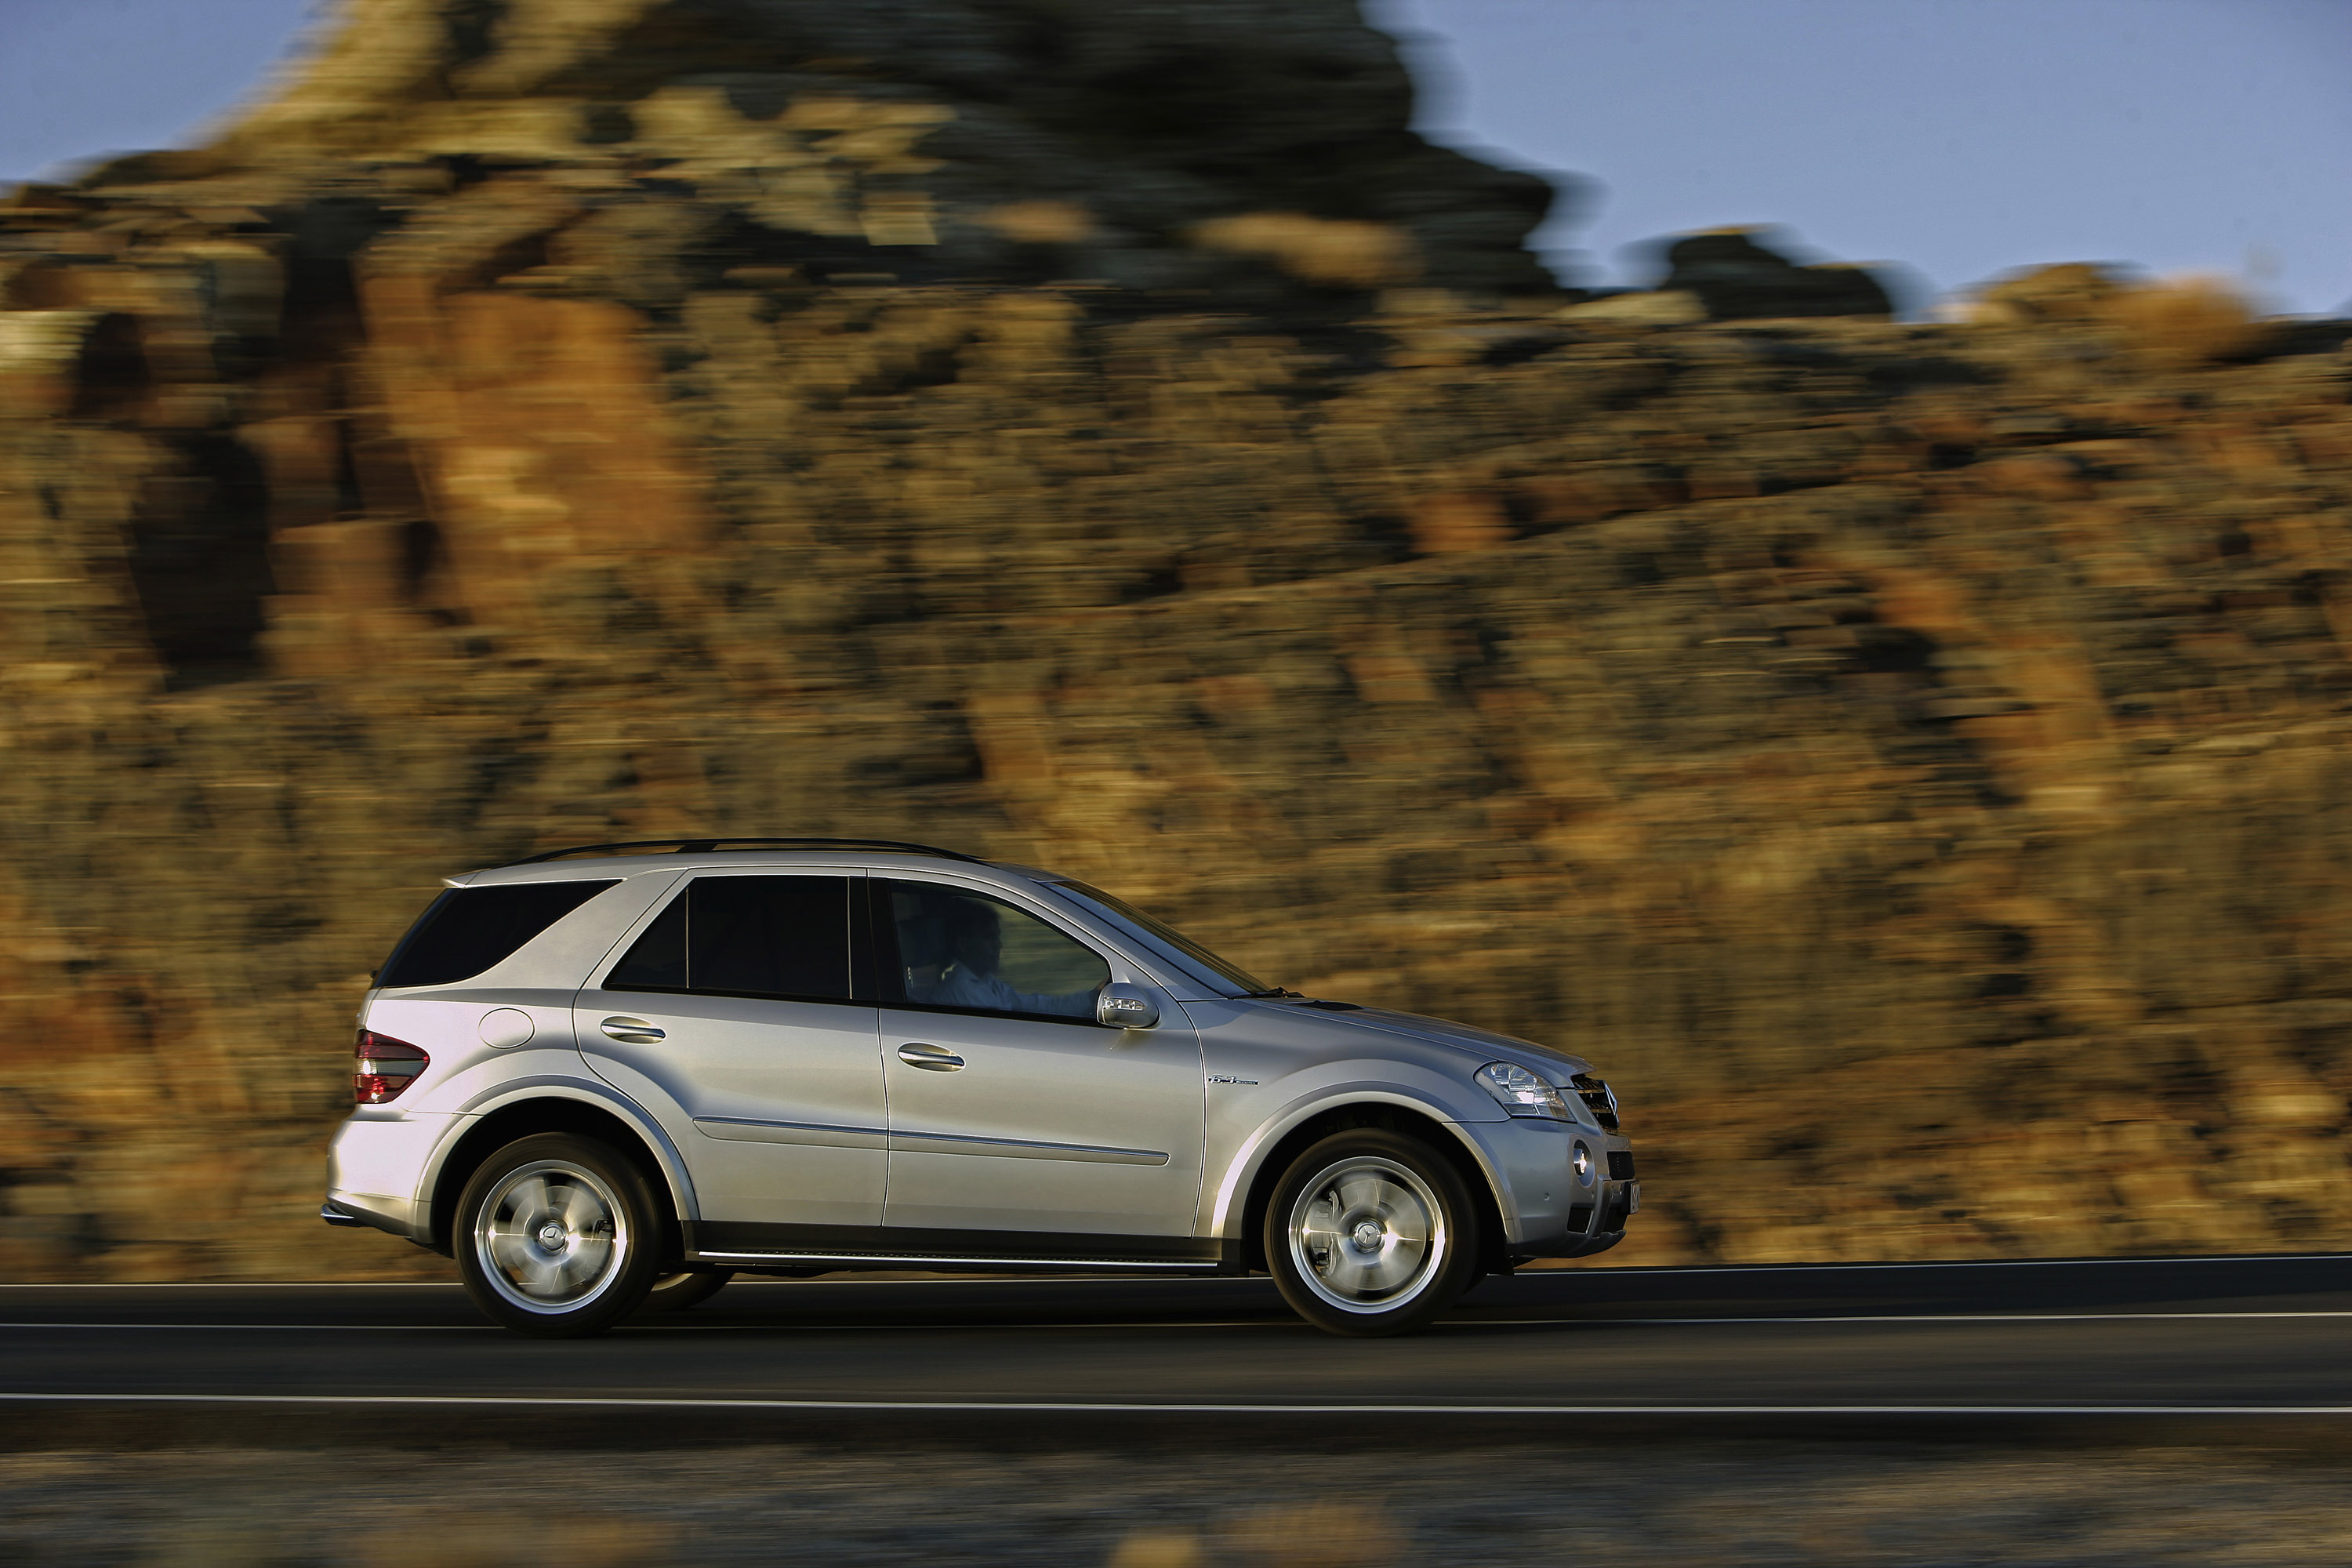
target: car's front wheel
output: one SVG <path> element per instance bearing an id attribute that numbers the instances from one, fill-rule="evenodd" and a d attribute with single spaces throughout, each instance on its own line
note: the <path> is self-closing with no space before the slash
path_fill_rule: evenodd
<path id="1" fill-rule="evenodd" d="M 476 1304 L 493 1320 L 518 1331 L 541 1337 L 574 1337 L 602 1333 L 639 1308 L 656 1279 L 660 1228 L 651 1187 L 634 1163 L 602 1142 L 569 1133 L 545 1133 L 521 1139 L 497 1152 L 476 1171 L 459 1199 L 456 1253 L 461 1278 Z"/>
<path id="2" fill-rule="evenodd" d="M 1266 1213 L 1263 1243 L 1270 1269 L 1286 1300 L 1308 1321 L 1335 1333 L 1365 1337 L 1404 1333 L 1425 1326 L 1465 1290 L 1475 1277 L 1479 1248 L 1477 1212 L 1465 1184 L 1451 1163 L 1418 1139 L 1366 1128 L 1334 1134 L 1303 1152 L 1279 1181 Z"/>

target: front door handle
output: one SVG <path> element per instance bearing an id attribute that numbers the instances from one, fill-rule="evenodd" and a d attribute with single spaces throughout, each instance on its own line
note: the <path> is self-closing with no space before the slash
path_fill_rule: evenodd
<path id="1" fill-rule="evenodd" d="M 937 1046 L 921 1043 L 908 1043 L 901 1046 L 898 1052 L 899 1059 L 908 1065 L 927 1070 L 940 1071 L 955 1071 L 963 1068 L 965 1059 Z"/>
<path id="2" fill-rule="evenodd" d="M 664 1030 L 640 1019 L 625 1016 L 613 1016 L 604 1020 L 600 1026 L 603 1033 L 613 1039 L 625 1043 L 646 1045 L 658 1043 L 666 1037 Z"/>

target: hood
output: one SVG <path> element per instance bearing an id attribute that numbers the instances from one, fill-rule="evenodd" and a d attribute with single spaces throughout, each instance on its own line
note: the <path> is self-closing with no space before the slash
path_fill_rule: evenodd
<path id="1" fill-rule="evenodd" d="M 1565 1077 L 1591 1070 L 1585 1058 L 1541 1044 L 1440 1018 L 1372 1007 L 1351 1007 L 1344 1010 L 1305 1007 L 1301 1003 L 1268 1002 L 1259 1004 L 1269 1007 L 1320 1012 L 1325 1017 L 1452 1047 L 1480 1057 L 1482 1060 L 1506 1059 L 1547 1076 Z"/>

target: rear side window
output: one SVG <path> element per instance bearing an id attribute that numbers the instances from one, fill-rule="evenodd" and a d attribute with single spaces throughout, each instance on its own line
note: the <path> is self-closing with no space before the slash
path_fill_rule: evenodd
<path id="1" fill-rule="evenodd" d="M 613 880 L 528 883 L 453 889 L 444 892 L 414 925 L 379 973 L 377 984 L 389 988 L 443 984 L 472 977 L 496 965 L 597 893 L 617 884 Z"/>
<path id="2" fill-rule="evenodd" d="M 850 955 L 850 879 L 843 877 L 698 877 L 657 916 L 604 982 L 604 989 L 689 992 L 801 1000 L 847 1001 L 853 998 Z"/>

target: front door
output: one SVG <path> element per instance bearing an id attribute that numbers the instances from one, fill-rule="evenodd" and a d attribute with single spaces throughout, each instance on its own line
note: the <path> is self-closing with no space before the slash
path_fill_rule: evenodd
<path id="1" fill-rule="evenodd" d="M 688 879 L 613 966 L 575 1000 L 577 1039 L 595 1071 L 657 1115 L 685 1159 L 697 1190 L 707 1249 L 730 1239 L 710 1226 L 756 1226 L 731 1239 L 758 1247 L 824 1239 L 768 1230 L 772 1226 L 874 1226 L 880 1224 L 886 1168 L 884 1089 L 872 991 L 853 984 L 851 927 L 863 879 L 842 875 L 752 875 L 718 871 Z"/>
<path id="2" fill-rule="evenodd" d="M 1106 959 L 1072 933 L 1003 898 L 950 883 L 876 879 L 874 903 L 880 947 L 897 952 L 882 967 L 881 1046 L 890 1118 L 887 1224 L 908 1249 L 933 1247 L 975 1252 L 1100 1251 L 1118 1256 L 1118 1238 L 1190 1238 L 1193 1234 L 1199 1196 L 1204 1092 L 1198 1037 L 1178 1015 L 1151 1030 L 1108 1028 L 1094 1023 L 1095 993 L 1112 974 Z M 1073 1237 L 1069 1245 L 1043 1240 L 1038 1232 Z M 1108 1246 L 1078 1246 L 1077 1237 L 1102 1238 Z M 917 1232 L 970 1233 L 924 1240 Z"/>

